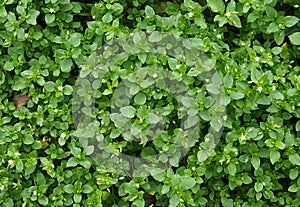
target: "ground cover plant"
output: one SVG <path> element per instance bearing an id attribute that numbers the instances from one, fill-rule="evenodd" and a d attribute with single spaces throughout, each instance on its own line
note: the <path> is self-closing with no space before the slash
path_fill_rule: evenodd
<path id="1" fill-rule="evenodd" d="M 0 190 L 0 205 L 4 207 L 19 206 L 125 206 L 161 206 L 165 207 L 186 206 L 299 206 L 300 126 L 300 68 L 299 63 L 300 31 L 299 27 L 300 3 L 296 0 L 179 0 L 167 1 L 145 0 L 79 0 L 75 1 L 65 0 L 5 0 L 0 2 Z M 135 167 L 118 161 L 116 166 L 108 164 L 114 159 L 109 155 L 121 152 L 128 155 L 147 159 L 155 154 L 158 161 L 169 164 L 167 168 L 153 166 L 144 171 L 132 172 Z M 169 79 L 183 83 L 178 89 L 159 78 L 165 71 Z M 192 137 L 187 139 L 180 129 L 183 119 L 185 129 L 193 130 Z M 164 33 L 176 39 L 166 45 L 160 44 Z M 146 73 L 139 73 L 136 68 L 147 67 L 148 81 L 138 80 Z M 148 45 L 142 40 L 147 40 L 155 45 L 155 52 L 145 51 Z M 84 137 L 91 138 L 95 148 L 88 147 Z M 96 156 L 90 155 L 100 149 L 102 164 Z M 188 91 L 189 98 L 180 96 L 182 88 Z M 110 66 L 108 73 L 100 74 L 105 64 Z M 77 129 L 77 122 L 84 117 L 85 124 Z M 174 147 L 174 141 L 185 149 L 179 153 L 178 146 Z M 151 126 L 162 123 L 163 127 L 154 130 Z M 156 138 L 152 140 L 145 136 L 146 132 Z M 205 58 L 197 62 L 199 54 Z M 182 108 L 188 111 L 187 116 L 182 112 Z M 215 73 L 202 73 L 213 69 Z M 81 79 L 93 75 L 92 79 Z M 136 166 L 143 166 L 137 161 Z M 202 53 L 195 52 L 195 48 Z M 95 108 L 85 107 L 91 105 Z"/>

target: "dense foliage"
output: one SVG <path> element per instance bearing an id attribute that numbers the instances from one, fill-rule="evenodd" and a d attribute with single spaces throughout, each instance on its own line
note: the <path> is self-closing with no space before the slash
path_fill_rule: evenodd
<path id="1" fill-rule="evenodd" d="M 2 0 L 0 6 L 0 203 L 2 207 L 21 206 L 137 206 L 227 206 L 300 206 L 300 180 L 299 176 L 300 156 L 300 58 L 300 31 L 299 27 L 300 7 L 298 0 L 178 0 L 171 1 L 133 0 L 71 1 L 67 0 Z M 182 104 L 196 106 L 200 114 L 200 120 L 188 119 L 187 125 L 192 126 L 199 121 L 201 130 L 191 143 L 186 143 L 190 148 L 183 158 L 175 153 L 168 161 L 173 166 L 165 170 L 156 167 L 149 171 L 150 175 L 139 176 L 123 175 L 92 158 L 78 137 L 72 114 L 73 93 L 75 88 L 77 78 L 101 47 L 110 41 L 141 32 L 148 32 L 155 43 L 159 32 L 170 34 L 188 40 L 207 56 L 219 75 L 215 75 L 211 84 L 203 84 L 201 74 L 189 66 L 184 58 L 141 52 L 116 61 L 111 73 L 91 86 L 99 90 L 95 100 L 98 128 L 112 150 L 130 155 L 145 157 L 171 149 L 172 135 L 180 133 L 177 129 L 182 118 L 178 103 L 166 88 L 139 87 L 131 82 L 123 82 L 131 94 L 124 99 L 120 80 L 130 77 L 136 67 L 146 66 L 172 71 L 176 78 L 181 77 L 191 90 L 190 95 L 198 102 Z M 127 120 L 121 118 L 128 118 L 132 128 L 142 131 L 150 124 L 156 124 L 165 116 L 167 132 L 147 144 L 147 138 L 139 142 L 133 139 L 119 126 Z M 218 96 L 222 91 L 221 102 L 227 108 L 222 123 L 222 134 L 216 146 L 207 152 L 203 150 L 211 141 L 206 135 L 209 127 L 218 130 L 220 125 L 211 116 L 215 110 L 211 93 Z M 115 102 L 121 108 L 119 114 L 111 106 L 113 92 L 120 94 Z M 83 96 L 92 90 L 88 84 Z M 155 108 L 161 116 L 150 112 Z"/>

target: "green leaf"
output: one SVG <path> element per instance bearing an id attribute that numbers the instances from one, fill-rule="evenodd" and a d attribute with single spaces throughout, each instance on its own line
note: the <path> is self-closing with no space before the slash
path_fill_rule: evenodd
<path id="1" fill-rule="evenodd" d="M 231 207 L 233 207 L 233 199 L 229 199 L 225 197 L 221 197 L 222 206 Z"/>
<path id="2" fill-rule="evenodd" d="M 254 186 L 255 191 L 258 192 L 262 191 L 263 187 L 263 184 L 260 182 L 256 182 Z"/>
<path id="3" fill-rule="evenodd" d="M 266 9 L 266 13 L 269 19 L 274 20 L 278 15 L 277 11 L 272 7 L 268 6 L 266 6 L 265 9 Z"/>
<path id="4" fill-rule="evenodd" d="M 196 181 L 191 177 L 187 176 L 183 176 L 181 177 L 180 188 L 183 190 L 187 190 L 193 188 L 196 183 Z"/>
<path id="5" fill-rule="evenodd" d="M 170 198 L 170 202 L 168 207 L 177 207 L 180 201 L 180 197 L 177 195 L 172 195 Z"/>
<path id="6" fill-rule="evenodd" d="M 34 142 L 34 138 L 33 137 L 29 135 L 25 135 L 24 138 L 24 143 L 25 145 L 29 145 L 33 143 Z"/>
<path id="7" fill-rule="evenodd" d="M 53 92 L 55 90 L 55 86 L 56 86 L 54 82 L 53 81 L 49 81 L 44 84 L 44 89 L 48 92 Z"/>
<path id="8" fill-rule="evenodd" d="M 5 63 L 3 67 L 4 70 L 9 71 L 13 70 L 14 68 L 14 66 L 12 62 L 8 61 L 6 62 Z"/>
<path id="9" fill-rule="evenodd" d="M 276 55 L 280 54 L 282 50 L 282 48 L 280 47 L 274 47 L 273 49 L 272 47 L 272 52 Z"/>
<path id="10" fill-rule="evenodd" d="M 300 45 L 300 32 L 296 32 L 288 36 L 292 44 L 296 45 Z"/>
<path id="11" fill-rule="evenodd" d="M 148 18 L 155 15 L 155 13 L 152 7 L 151 7 L 147 5 L 146 4 L 145 10 L 145 14 L 146 18 Z"/>
<path id="12" fill-rule="evenodd" d="M 5 75 L 3 71 L 0 71 L 0 85 L 2 85 L 5 81 Z"/>
<path id="13" fill-rule="evenodd" d="M 144 207 L 145 205 L 145 200 L 142 198 L 137 198 L 139 199 L 135 199 L 132 204 L 132 207 Z"/>
<path id="14" fill-rule="evenodd" d="M 270 160 L 272 164 L 275 164 L 280 158 L 280 152 L 273 150 L 270 152 Z"/>
<path id="15" fill-rule="evenodd" d="M 159 122 L 160 120 L 159 116 L 157 116 L 157 115 L 153 113 L 149 113 L 148 120 L 149 118 L 149 123 L 151 124 L 155 124 Z"/>
<path id="16" fill-rule="evenodd" d="M 138 93 L 140 91 L 140 87 L 136 84 L 132 83 L 130 86 L 130 90 L 129 91 L 130 95 L 134 95 Z"/>
<path id="17" fill-rule="evenodd" d="M 93 191 L 93 187 L 88 184 L 85 184 L 82 189 L 83 191 L 83 193 L 88 194 L 92 192 Z"/>
<path id="18" fill-rule="evenodd" d="M 80 203 L 82 199 L 82 195 L 80 194 L 74 194 L 73 198 L 75 202 L 76 203 Z"/>
<path id="19" fill-rule="evenodd" d="M 64 95 L 71 95 L 73 92 L 73 87 L 69 85 L 66 85 L 63 87 L 63 91 Z"/>
<path id="20" fill-rule="evenodd" d="M 244 94 L 242 92 L 238 91 L 234 92 L 233 91 L 230 95 L 231 98 L 237 100 L 244 98 Z"/>
<path id="21" fill-rule="evenodd" d="M 147 54 L 145 53 L 140 53 L 137 55 L 139 59 L 142 63 L 145 63 L 147 58 Z"/>
<path id="22" fill-rule="evenodd" d="M 220 86 L 222 83 L 222 78 L 220 74 L 216 72 L 213 74 L 211 81 L 212 79 L 212 84 Z"/>
<path id="23" fill-rule="evenodd" d="M 54 22 L 55 18 L 55 14 L 46 14 L 45 17 L 46 24 L 50 24 Z"/>
<path id="24" fill-rule="evenodd" d="M 72 184 L 68 184 L 64 186 L 64 191 L 69 194 L 72 194 L 73 192 L 74 187 L 73 186 Z"/>
<path id="25" fill-rule="evenodd" d="M 225 17 L 226 16 L 216 15 L 214 19 L 215 22 L 219 22 L 219 27 L 223 27 L 227 22 L 227 18 Z"/>
<path id="26" fill-rule="evenodd" d="M 276 22 L 272 22 L 267 28 L 267 32 L 270 33 L 274 33 L 280 30 L 279 29 L 279 28 Z"/>
<path id="27" fill-rule="evenodd" d="M 73 167 L 77 166 L 77 162 L 75 157 L 71 157 L 67 162 L 67 165 L 65 166 L 69 167 Z"/>
<path id="28" fill-rule="evenodd" d="M 34 171 L 36 167 L 36 165 L 32 165 L 30 166 L 26 166 L 25 171 L 25 176 L 29 175 L 34 172 Z"/>
<path id="29" fill-rule="evenodd" d="M 223 0 L 207 0 L 207 4 L 211 9 L 214 12 L 216 12 L 220 13 L 224 12 L 225 8 L 225 4 L 224 4 Z"/>
<path id="30" fill-rule="evenodd" d="M 197 158 L 199 162 L 203 162 L 204 161 L 209 157 L 209 153 L 205 150 L 204 149 L 200 149 L 197 154 Z"/>
<path id="31" fill-rule="evenodd" d="M 125 127 L 123 126 L 126 125 L 127 118 L 124 116 L 120 114 L 116 113 L 112 113 L 111 115 L 110 113 L 110 118 L 114 123 L 117 128 L 121 127 Z"/>
<path id="32" fill-rule="evenodd" d="M 158 42 L 162 40 L 162 34 L 160 32 L 156 31 L 155 31 L 151 33 L 149 37 L 149 42 Z"/>
<path id="33" fill-rule="evenodd" d="M 275 32 L 274 35 L 275 43 L 276 41 L 277 45 L 281 45 L 283 42 L 285 37 L 285 33 L 283 29 L 282 31 Z"/>
<path id="34" fill-rule="evenodd" d="M 35 10 L 30 10 L 27 15 L 26 23 L 33 25 L 36 25 L 37 24 L 36 20 L 38 16 L 40 13 L 39 11 Z"/>
<path id="35" fill-rule="evenodd" d="M 66 139 L 62 137 L 61 136 L 58 140 L 59 145 L 62 146 L 66 143 Z"/>
<path id="36" fill-rule="evenodd" d="M 199 116 L 188 116 L 188 118 L 186 120 L 184 126 L 185 124 L 185 129 L 188 129 L 199 123 Z"/>
<path id="37" fill-rule="evenodd" d="M 22 72 L 21 75 L 22 76 L 28 79 L 32 78 L 33 74 L 33 71 L 31 70 L 26 70 Z"/>
<path id="38" fill-rule="evenodd" d="M 238 16 L 239 15 L 233 14 L 228 18 L 228 23 L 238 28 L 241 28 L 242 27 L 240 19 Z"/>
<path id="39" fill-rule="evenodd" d="M 215 94 L 216 95 L 220 93 L 220 86 L 218 85 L 212 84 L 208 84 L 206 87 L 207 91 L 211 93 L 211 94 Z"/>
<path id="40" fill-rule="evenodd" d="M 18 5 L 16 9 L 17 13 L 19 14 L 23 14 L 25 12 L 25 8 L 22 6 Z"/>
<path id="41" fill-rule="evenodd" d="M 78 33 L 72 33 L 70 37 L 69 41 L 73 46 L 74 47 L 78 47 L 80 45 L 81 41 L 81 39 L 82 35 Z"/>
<path id="42" fill-rule="evenodd" d="M 293 180 L 297 178 L 299 174 L 299 172 L 297 168 L 293 168 L 295 169 L 291 169 L 289 175 L 290 179 Z"/>
<path id="43" fill-rule="evenodd" d="M 137 94 L 134 98 L 134 102 L 139 105 L 141 105 L 145 104 L 146 100 L 146 95 L 143 93 L 141 92 Z"/>
<path id="44" fill-rule="evenodd" d="M 289 155 L 289 160 L 292 164 L 300 166 L 300 156 L 298 154 L 294 153 L 294 154 Z"/>
<path id="45" fill-rule="evenodd" d="M 216 131 L 220 131 L 223 125 L 223 121 L 221 117 L 215 116 L 214 115 L 210 121 L 210 125 L 214 130 L 214 131 L 218 132 Z"/>
<path id="46" fill-rule="evenodd" d="M 105 23 L 110 23 L 113 19 L 113 17 L 111 13 L 110 12 L 106 13 L 102 18 L 102 21 Z"/>
<path id="47" fill-rule="evenodd" d="M 287 91 L 287 95 L 291 97 L 296 95 L 297 93 L 297 89 L 295 88 L 289 88 Z M 296 129 L 298 132 L 297 128 L 297 123 L 296 125 Z M 300 129 L 300 126 L 298 126 L 299 128 L 298 129 Z"/>
<path id="48" fill-rule="evenodd" d="M 90 161 L 86 159 L 87 160 L 82 160 L 78 163 L 84 167 L 84 168 L 89 169 L 91 165 Z M 94 146 L 88 146 L 86 149 L 86 154 L 89 155 L 94 152 L 91 150 L 94 150 Z"/>
<path id="49" fill-rule="evenodd" d="M 244 184 L 248 184 L 252 183 L 252 178 L 249 176 L 245 174 L 243 177 L 243 182 Z"/>
<path id="50" fill-rule="evenodd" d="M 234 176 L 236 173 L 237 169 L 235 164 L 231 163 L 229 163 L 228 168 L 228 170 L 229 174 Z"/>
<path id="51" fill-rule="evenodd" d="M 251 163 L 253 167 L 257 170 L 260 166 L 260 161 L 259 157 L 253 156 L 251 159 Z"/>
<path id="52" fill-rule="evenodd" d="M 165 176 L 165 170 L 163 169 L 157 168 L 153 168 L 155 169 L 150 170 L 150 173 L 152 177 L 156 180 L 160 182 L 163 181 L 163 180 Z"/>
<path id="53" fill-rule="evenodd" d="M 0 5 L 0 17 L 7 17 L 7 12 L 4 6 L 2 5 Z"/>
<path id="54" fill-rule="evenodd" d="M 163 194 L 165 194 L 169 192 L 170 190 L 170 186 L 166 185 L 163 185 L 161 192 Z"/>
<path id="55" fill-rule="evenodd" d="M 49 205 L 48 204 L 48 198 L 45 196 L 41 196 L 43 197 L 38 198 L 38 202 L 43 206 Z"/>
<path id="56" fill-rule="evenodd" d="M 300 120 L 298 121 L 297 122 L 295 127 L 297 132 L 299 132 L 300 130 Z"/>
<path id="57" fill-rule="evenodd" d="M 133 118 L 135 115 L 136 109 L 134 107 L 130 106 L 127 106 L 120 108 L 120 111 L 122 115 L 128 118 Z"/>
<path id="58" fill-rule="evenodd" d="M 67 59 L 63 59 L 60 66 L 62 72 L 70 72 L 73 64 L 72 60 L 69 58 Z"/>
<path id="59" fill-rule="evenodd" d="M 299 188 L 297 184 L 295 183 L 296 184 L 292 184 L 288 189 L 289 192 L 291 192 L 295 193 L 299 191 Z"/>
<path id="60" fill-rule="evenodd" d="M 286 22 L 285 26 L 287 27 L 291 27 L 298 23 L 299 20 L 300 19 L 294 16 L 285 16 L 284 19 L 285 23 Z"/>

